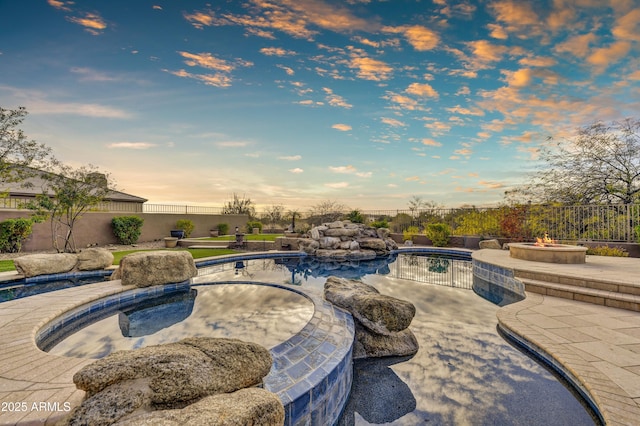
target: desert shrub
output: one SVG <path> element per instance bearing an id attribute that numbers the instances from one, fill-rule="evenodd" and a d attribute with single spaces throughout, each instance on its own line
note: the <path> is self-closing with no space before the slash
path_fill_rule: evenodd
<path id="1" fill-rule="evenodd" d="M 596 247 L 592 247 L 588 248 L 586 254 L 591 255 L 605 256 L 622 257 L 628 257 L 629 253 L 623 248 L 619 247 L 598 246 Z"/>
<path id="2" fill-rule="evenodd" d="M 374 228 L 389 228 L 389 223 L 386 221 L 388 220 L 380 220 L 372 222 L 369 225 Z"/>
<path id="3" fill-rule="evenodd" d="M 32 220 L 23 218 L 18 218 L 16 219 L 8 219 L 0 222 L 0 251 L 14 253 L 20 252 L 23 241 L 31 235 L 33 222 Z"/>
<path id="4" fill-rule="evenodd" d="M 121 244 L 135 244 L 140 236 L 144 220 L 137 216 L 121 216 L 112 218 L 112 226 L 114 235 Z"/>
<path id="5" fill-rule="evenodd" d="M 184 231 L 185 235 L 185 237 L 189 237 L 192 232 L 193 232 L 194 228 L 194 224 L 191 220 L 187 219 L 179 219 L 176 223 L 176 229 L 179 229 Z"/>
<path id="6" fill-rule="evenodd" d="M 365 218 L 363 214 L 358 210 L 357 209 L 350 212 L 350 213 L 346 215 L 346 219 L 349 220 L 354 223 L 365 223 Z"/>
<path id="7" fill-rule="evenodd" d="M 251 233 L 253 232 L 253 228 L 258 228 L 260 233 L 261 233 L 263 228 L 263 224 L 261 222 L 257 221 L 248 221 L 246 225 L 247 233 Z"/>
<path id="8" fill-rule="evenodd" d="M 446 246 L 449 242 L 449 238 L 451 234 L 451 228 L 447 224 L 441 223 L 433 223 L 426 226 L 425 232 L 426 236 L 431 240 L 433 245 L 437 247 L 442 247 Z"/>
<path id="9" fill-rule="evenodd" d="M 217 227 L 219 235 L 225 235 L 228 233 L 229 229 L 229 224 L 225 223 L 221 223 L 217 225 Z"/>
<path id="10" fill-rule="evenodd" d="M 400 213 L 394 217 L 392 221 L 392 231 L 396 233 L 403 232 L 410 227 L 413 222 L 413 218 L 409 215 L 404 213 Z"/>
<path id="11" fill-rule="evenodd" d="M 413 237 L 419 234 L 420 232 L 418 227 L 414 226 L 409 227 L 403 231 L 403 241 L 413 240 Z"/>

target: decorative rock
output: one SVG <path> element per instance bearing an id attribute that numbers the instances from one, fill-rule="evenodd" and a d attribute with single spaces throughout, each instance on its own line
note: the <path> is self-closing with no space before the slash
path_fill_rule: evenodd
<path id="1" fill-rule="evenodd" d="M 81 271 L 96 270 L 106 269 L 113 264 L 114 256 L 110 251 L 102 248 L 88 248 L 77 254 L 77 263 L 76 268 Z"/>
<path id="2" fill-rule="evenodd" d="M 134 416 L 124 419 L 115 425 L 133 425 L 148 426 L 164 425 L 168 426 L 199 425 L 233 426 L 240 425 L 283 425 L 285 417 L 283 405 L 277 395 L 260 388 L 241 389 L 233 393 L 209 396 L 180 410 L 167 410 Z"/>
<path id="3" fill-rule="evenodd" d="M 148 252 L 138 252 L 130 254 L 122 258 L 120 262 L 120 266 L 116 275 L 112 275 L 112 279 L 121 279 L 123 285 L 134 285 L 137 287 L 145 287 L 185 281 L 197 275 L 197 270 L 192 255 L 186 251 L 150 251 Z"/>
<path id="4" fill-rule="evenodd" d="M 189 338 L 176 343 L 157 346 L 151 346 L 136 350 L 115 352 L 83 368 L 73 376 L 77 387 L 87 392 L 86 398 L 69 419 L 69 425 L 109 425 L 120 420 L 125 424 L 173 424 L 173 414 L 186 420 L 203 410 L 195 403 L 191 409 L 166 411 L 168 417 L 154 417 L 158 412 L 154 414 L 143 414 L 159 407 L 168 408 L 183 407 L 191 401 L 217 393 L 235 392 L 240 389 L 258 384 L 271 368 L 272 359 L 268 350 L 258 345 L 233 339 Z M 240 424 L 283 424 L 284 412 L 282 404 L 275 394 L 259 389 L 257 393 L 252 390 L 221 398 L 222 404 L 211 401 L 206 406 L 216 410 L 207 410 L 207 414 L 215 419 L 213 423 L 196 421 L 190 424 L 226 424 L 223 419 L 230 418 L 258 419 L 253 423 L 249 422 Z M 161 420 L 151 423 L 138 423 L 138 417 L 144 422 L 147 415 Z M 228 413 L 233 410 L 242 413 L 244 417 L 234 417 Z"/>
<path id="5" fill-rule="evenodd" d="M 263 377 L 271 370 L 272 359 L 268 350 L 256 344 L 233 339 L 203 338 L 188 338 L 176 343 L 146 347 L 131 351 L 117 351 L 83 368 L 74 375 L 73 380 L 78 388 L 86 391 L 89 398 L 112 384 L 128 380 L 148 378 L 152 402 L 163 404 L 188 401 L 210 394 L 233 391 L 260 383 Z"/>
<path id="6" fill-rule="evenodd" d="M 415 314 L 415 306 L 409 302 L 381 294 L 373 287 L 361 282 L 334 277 L 328 277 L 324 287 L 324 294 L 326 299 L 335 305 L 349 311 L 359 322 L 370 330 L 378 334 L 387 335 L 404 330 L 409 326 Z"/>
<path id="7" fill-rule="evenodd" d="M 71 271 L 76 266 L 77 260 L 76 255 L 68 253 L 58 253 L 56 254 L 36 254 L 21 256 L 13 260 L 18 273 L 23 275 L 28 278 L 40 275 L 62 273 Z"/>
<path id="8" fill-rule="evenodd" d="M 370 249 L 380 253 L 386 252 L 387 248 L 385 241 L 381 239 L 375 238 L 362 238 L 357 241 L 362 249 Z"/>
<path id="9" fill-rule="evenodd" d="M 337 259 L 349 259 L 362 258 L 360 253 L 354 254 L 350 253 L 346 255 L 342 250 L 347 250 L 352 252 L 364 249 L 368 251 L 373 250 L 376 255 L 384 255 L 389 254 L 392 250 L 397 249 L 397 244 L 389 237 L 390 231 L 385 228 L 376 229 L 357 223 L 353 223 L 349 221 L 336 221 L 311 228 L 306 238 L 300 239 L 299 247 L 307 253 L 317 255 L 316 250 L 336 250 L 333 256 Z M 331 257 L 326 253 L 322 253 L 322 257 Z"/>
<path id="10" fill-rule="evenodd" d="M 360 323 L 355 322 L 355 331 L 356 341 L 354 345 L 353 358 L 358 359 L 374 357 L 401 356 L 408 356 L 417 353 L 419 346 L 416 338 L 412 331 L 408 329 L 388 335 L 380 335 L 369 330 Z"/>
<path id="11" fill-rule="evenodd" d="M 482 249 L 497 249 L 499 250 L 503 248 L 497 239 L 491 239 L 489 240 L 483 240 L 479 242 L 479 248 Z"/>

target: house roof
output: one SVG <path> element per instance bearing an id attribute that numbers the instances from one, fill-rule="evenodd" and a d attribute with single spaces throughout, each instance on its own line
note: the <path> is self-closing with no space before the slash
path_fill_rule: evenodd
<path id="1" fill-rule="evenodd" d="M 10 197 L 35 197 L 35 196 L 43 193 L 43 189 L 46 188 L 46 180 L 41 176 L 49 172 L 39 171 L 39 173 L 17 182 L 0 182 L 0 191 L 8 192 Z M 143 203 L 147 201 L 147 199 L 122 192 L 110 189 L 106 196 L 104 197 L 106 201 L 127 202 Z"/>

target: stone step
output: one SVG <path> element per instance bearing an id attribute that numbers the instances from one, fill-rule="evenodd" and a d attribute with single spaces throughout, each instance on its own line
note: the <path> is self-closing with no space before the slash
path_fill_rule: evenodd
<path id="1" fill-rule="evenodd" d="M 203 240 L 188 239 L 178 240 L 178 245 L 182 247 L 195 248 L 225 248 L 229 247 L 230 243 L 235 243 L 235 241 L 217 241 L 209 240 L 211 241 Z"/>
<path id="2" fill-rule="evenodd" d="M 571 284 L 556 283 L 519 277 L 517 279 L 524 283 L 526 291 L 539 294 L 579 301 L 600 305 L 617 308 L 640 312 L 640 295 L 631 294 L 605 290 Z"/>
<path id="3" fill-rule="evenodd" d="M 515 272 L 515 278 L 522 280 L 527 279 L 537 281 L 541 281 L 549 283 L 562 284 L 571 286 L 582 287 L 609 292 L 619 293 L 640 296 L 640 278 L 637 284 L 628 282 L 624 283 L 611 279 L 605 277 L 587 276 L 562 275 L 557 273 L 548 273 L 537 271 L 527 271 L 519 270 Z"/>

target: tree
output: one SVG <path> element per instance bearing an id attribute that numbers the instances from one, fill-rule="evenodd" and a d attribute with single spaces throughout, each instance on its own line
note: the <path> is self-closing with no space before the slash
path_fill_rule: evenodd
<path id="1" fill-rule="evenodd" d="M 311 207 L 309 214 L 309 221 L 314 224 L 319 224 L 338 220 L 348 208 L 339 202 L 330 200 L 325 200 Z"/>
<path id="2" fill-rule="evenodd" d="M 77 168 L 55 163 L 55 172 L 41 172 L 40 176 L 45 183 L 42 189 L 42 193 L 37 196 L 35 202 L 28 206 L 36 211 L 36 217 L 50 219 L 52 243 L 54 248 L 59 252 L 76 252 L 73 230 L 76 222 L 86 212 L 98 205 L 110 191 L 108 175 L 102 173 L 93 165 L 84 166 Z"/>
<path id="3" fill-rule="evenodd" d="M 28 113 L 24 107 L 20 107 L 14 110 L 6 109 L 0 107 L 0 182 L 18 182 L 34 171 L 28 166 L 37 167 L 50 156 L 50 149 L 44 145 L 28 139 L 19 127 Z"/>
<path id="4" fill-rule="evenodd" d="M 252 201 L 244 195 L 240 198 L 236 193 L 233 193 L 233 200 L 226 202 L 222 210 L 222 214 L 245 214 L 249 216 L 249 219 L 252 219 L 255 215 L 255 208 Z"/>
<path id="5" fill-rule="evenodd" d="M 629 119 L 607 123 L 597 122 L 578 130 L 577 134 L 572 140 L 558 142 L 554 147 L 542 150 L 541 155 L 544 165 L 530 182 L 506 193 L 507 199 L 547 203 L 556 202 L 569 204 L 620 203 L 629 204 L 640 201 L 640 119 Z"/>
<path id="6" fill-rule="evenodd" d="M 270 225 L 281 225 L 284 221 L 284 217 L 285 207 L 282 205 L 275 205 L 267 207 L 264 212 L 262 216 L 262 221 Z"/>

